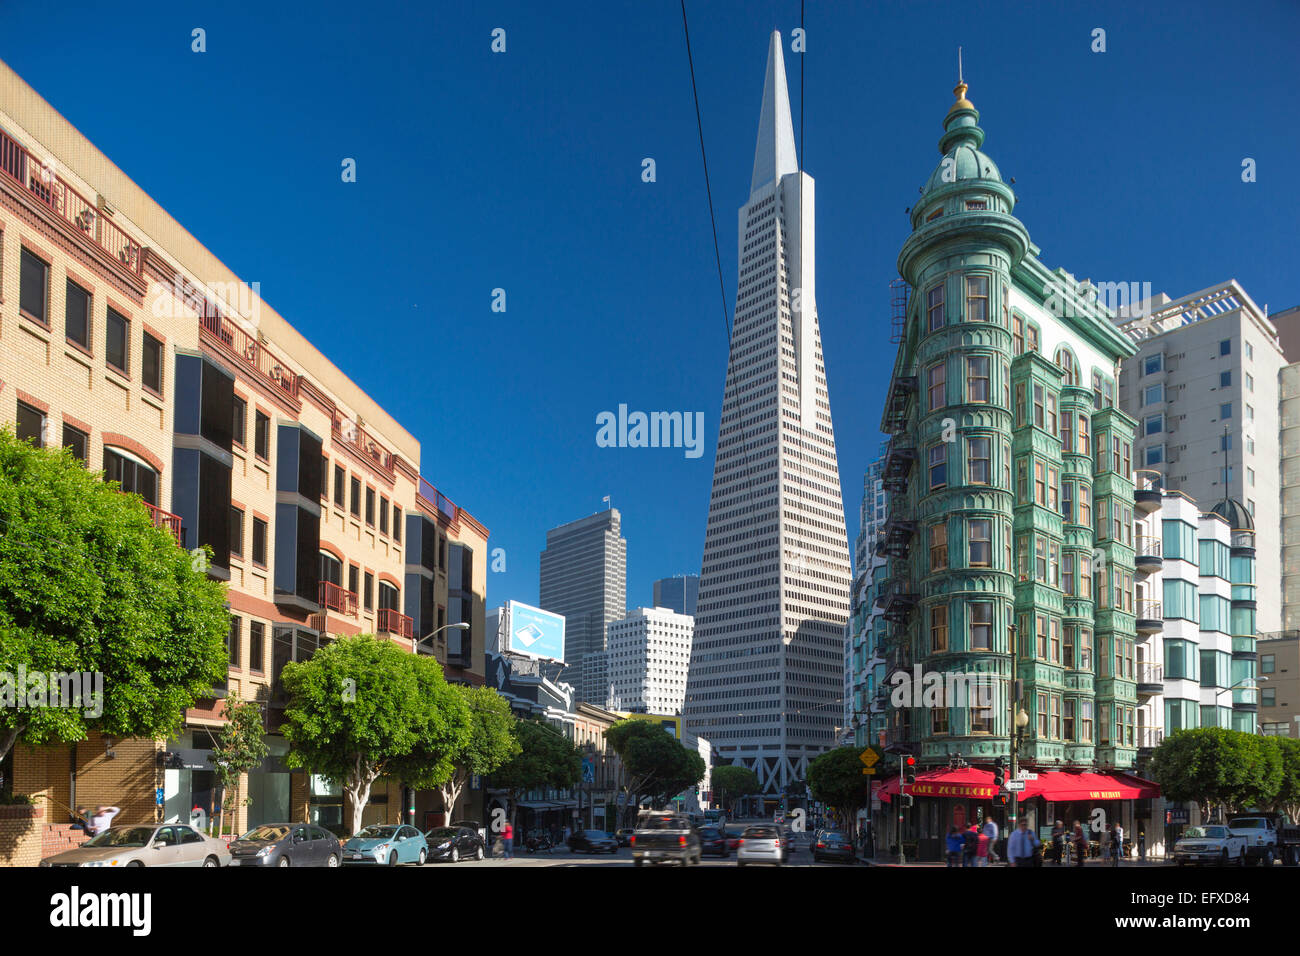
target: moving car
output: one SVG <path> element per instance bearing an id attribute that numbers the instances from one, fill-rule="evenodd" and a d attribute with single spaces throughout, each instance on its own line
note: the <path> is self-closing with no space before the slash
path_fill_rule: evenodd
<path id="1" fill-rule="evenodd" d="M 1231 864 L 1241 866 L 1246 863 L 1246 837 L 1235 833 L 1227 826 L 1218 825 L 1188 826 L 1174 846 L 1174 859 L 1179 866 L 1193 863 L 1227 865 Z"/>
<path id="2" fill-rule="evenodd" d="M 698 830 L 691 826 L 688 818 L 680 813 L 647 811 L 642 813 L 638 821 L 638 826 L 631 838 L 634 866 L 641 866 L 647 862 L 674 861 L 683 866 L 700 863 L 702 858 L 701 844 Z"/>
<path id="3" fill-rule="evenodd" d="M 856 854 L 851 841 L 844 833 L 830 830 L 819 830 L 811 846 L 814 862 L 820 862 L 824 860 L 833 860 L 839 862 L 856 863 Z"/>
<path id="4" fill-rule="evenodd" d="M 205 836 L 190 826 L 177 824 L 149 825 L 136 826 L 113 826 L 80 846 L 41 860 L 40 867 L 194 867 L 215 868 L 230 864 L 231 855 L 224 841 Z"/>
<path id="5" fill-rule="evenodd" d="M 1228 822 L 1229 829 L 1245 838 L 1247 858 L 1253 864 L 1260 863 L 1270 867 L 1276 859 L 1281 859 L 1285 866 L 1300 866 L 1300 829 L 1285 816 L 1273 813 L 1254 813 L 1233 818 Z"/>
<path id="6" fill-rule="evenodd" d="M 414 827 L 407 825 L 372 825 L 364 828 L 343 845 L 343 855 L 345 864 L 396 865 L 400 863 L 414 863 L 423 866 L 428 856 L 428 844 L 423 834 Z"/>
<path id="7" fill-rule="evenodd" d="M 230 844 L 231 866 L 280 867 L 300 866 L 336 868 L 342 861 L 342 847 L 338 839 L 321 826 L 302 823 L 263 824 L 249 831 Z"/>
<path id="8" fill-rule="evenodd" d="M 726 859 L 731 853 L 730 841 L 725 831 L 714 825 L 700 829 L 701 850 L 704 855 L 715 855 Z"/>
<path id="9" fill-rule="evenodd" d="M 746 828 L 742 834 L 737 852 L 737 865 L 742 867 L 749 863 L 771 863 L 781 867 L 787 861 L 789 850 L 788 844 L 782 834 L 780 827 L 776 825 L 755 825 Z"/>
<path id="10" fill-rule="evenodd" d="M 631 846 L 631 838 L 635 831 L 629 828 L 626 828 L 617 830 L 616 837 L 619 846 Z"/>
<path id="11" fill-rule="evenodd" d="M 424 836 L 429 849 L 429 855 L 432 859 L 445 860 L 455 863 L 462 859 L 473 858 L 481 861 L 485 856 L 485 847 L 483 839 L 476 828 L 472 828 L 467 825 L 455 825 L 430 829 Z"/>
<path id="12" fill-rule="evenodd" d="M 591 829 L 575 831 L 568 839 L 568 848 L 574 852 L 599 853 L 607 852 L 613 854 L 617 853 L 619 844 L 616 839 L 603 831 Z"/>

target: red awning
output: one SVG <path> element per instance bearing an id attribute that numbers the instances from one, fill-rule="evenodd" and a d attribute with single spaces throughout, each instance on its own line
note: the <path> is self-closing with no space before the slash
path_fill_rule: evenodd
<path id="1" fill-rule="evenodd" d="M 1059 771 L 1039 771 L 1037 780 L 1025 781 L 1025 789 L 1019 793 L 1020 799 L 1040 796 L 1053 801 L 1131 799 L 1158 797 L 1161 791 L 1157 784 L 1126 773 L 1102 773 Z M 965 768 L 957 770 L 935 770 L 920 772 L 910 792 L 917 797 L 956 798 L 966 797 L 989 798 L 997 796 L 998 788 L 994 785 L 992 771 L 973 768 Z M 899 792 L 899 777 L 892 777 L 876 790 L 883 801 L 889 803 L 892 795 Z"/>

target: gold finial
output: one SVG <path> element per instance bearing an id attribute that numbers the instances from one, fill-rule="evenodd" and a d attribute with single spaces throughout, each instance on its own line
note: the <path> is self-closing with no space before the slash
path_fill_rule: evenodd
<path id="1" fill-rule="evenodd" d="M 965 98 L 968 86 L 964 81 L 964 76 L 962 58 L 962 48 L 959 46 L 959 81 L 953 92 L 956 98 L 954 103 L 950 108 L 949 113 L 959 109 L 974 109 L 973 104 Z"/>

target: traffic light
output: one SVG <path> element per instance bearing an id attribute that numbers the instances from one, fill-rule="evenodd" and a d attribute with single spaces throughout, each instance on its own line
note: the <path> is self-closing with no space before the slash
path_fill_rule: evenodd
<path id="1" fill-rule="evenodd" d="M 900 797 L 900 806 L 904 808 L 911 808 L 914 803 L 914 799 L 912 795 L 908 794 L 902 794 Z"/>
<path id="2" fill-rule="evenodd" d="M 916 757 L 909 755 L 904 758 L 904 783 L 909 786 L 916 783 Z"/>
<path id="3" fill-rule="evenodd" d="M 1000 756 L 995 759 L 994 766 L 994 785 L 1000 789 L 1005 785 L 1006 781 L 1004 759 Z"/>

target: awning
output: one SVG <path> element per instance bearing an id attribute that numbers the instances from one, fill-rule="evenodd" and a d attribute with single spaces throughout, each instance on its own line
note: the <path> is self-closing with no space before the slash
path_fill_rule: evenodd
<path id="1" fill-rule="evenodd" d="M 546 810 L 559 808 L 559 804 L 541 801 L 521 801 L 516 804 L 520 808 L 532 810 Z"/>
<path id="2" fill-rule="evenodd" d="M 1020 800 L 1040 796 L 1053 801 L 1132 799 L 1159 797 L 1161 788 L 1153 782 L 1121 772 L 1038 771 L 1038 779 L 1026 781 L 1024 790 L 1019 793 Z M 918 773 L 916 783 L 909 789 L 913 795 L 923 797 L 951 798 L 968 797 L 990 798 L 997 795 L 999 789 L 994 785 L 992 771 L 973 768 L 964 768 L 957 770 L 934 770 Z M 893 777 L 876 791 L 884 802 L 889 803 L 892 795 L 899 792 L 899 777 Z"/>

